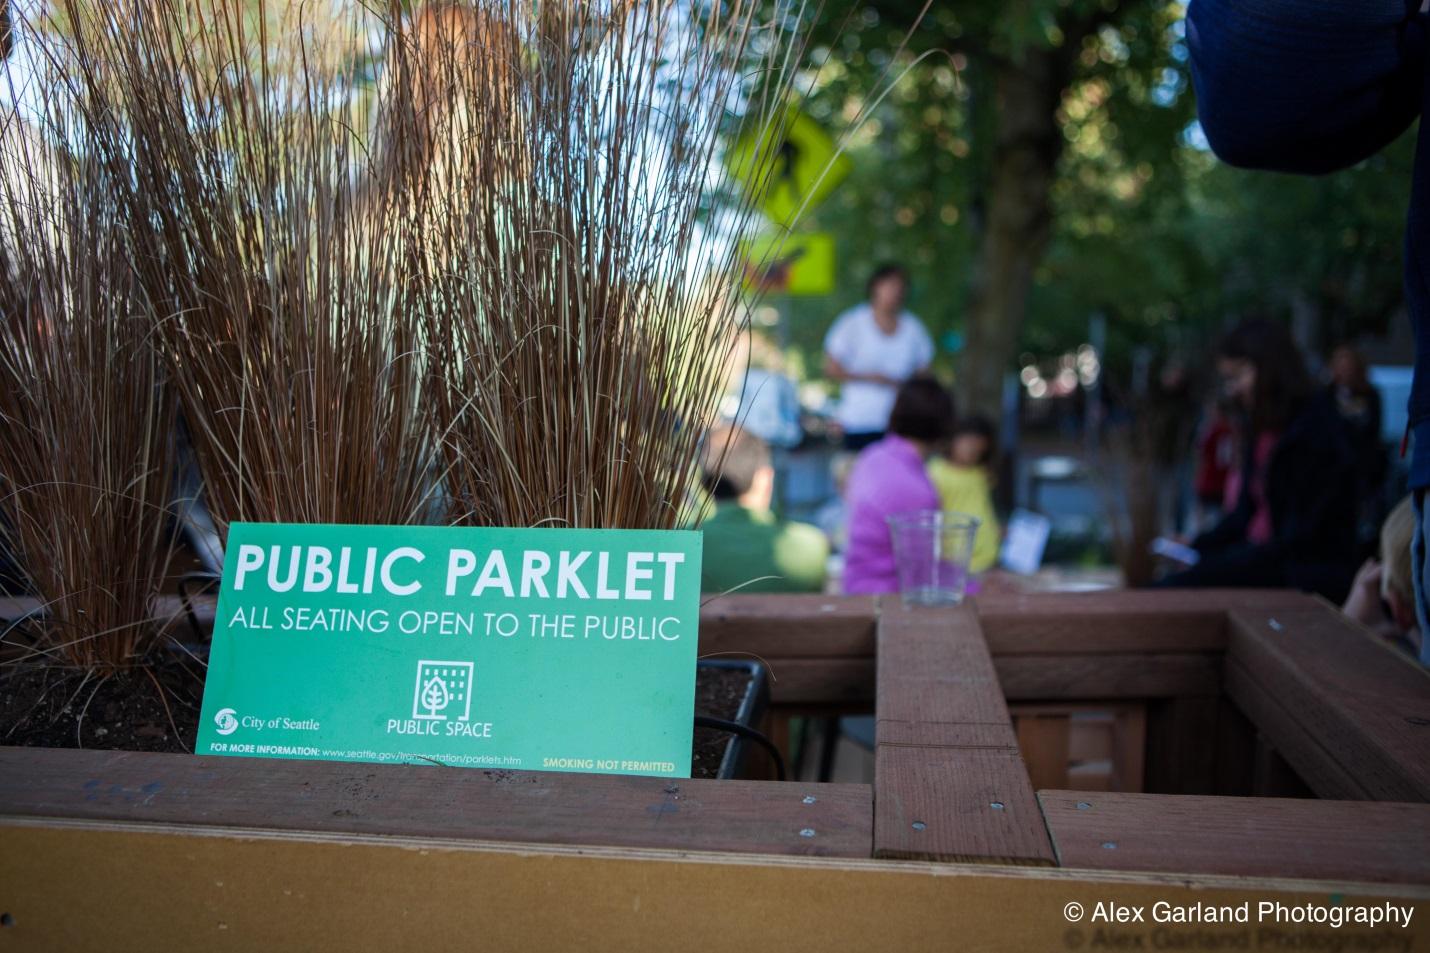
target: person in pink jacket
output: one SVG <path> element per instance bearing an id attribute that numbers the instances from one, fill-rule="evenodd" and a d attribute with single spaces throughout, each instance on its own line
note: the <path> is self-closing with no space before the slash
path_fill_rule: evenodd
<path id="1" fill-rule="evenodd" d="M 886 436 L 859 453 L 844 490 L 848 519 L 848 536 L 842 585 L 846 594 L 888 593 L 899 590 L 888 515 L 940 507 L 940 498 L 926 472 L 925 461 L 950 434 L 955 420 L 952 396 L 931 377 L 920 376 L 903 383 L 897 394 Z"/>

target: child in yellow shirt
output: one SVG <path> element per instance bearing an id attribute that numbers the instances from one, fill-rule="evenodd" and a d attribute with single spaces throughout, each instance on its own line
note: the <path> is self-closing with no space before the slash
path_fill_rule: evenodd
<path id="1" fill-rule="evenodd" d="M 992 567 L 997 562 L 1001 538 L 1001 529 L 992 503 L 990 470 L 995 448 L 995 430 L 988 418 L 969 416 L 958 421 L 946 456 L 933 456 L 927 464 L 928 474 L 940 498 L 942 509 L 974 516 L 981 521 L 974 545 L 971 568 L 973 572 L 981 572 Z"/>

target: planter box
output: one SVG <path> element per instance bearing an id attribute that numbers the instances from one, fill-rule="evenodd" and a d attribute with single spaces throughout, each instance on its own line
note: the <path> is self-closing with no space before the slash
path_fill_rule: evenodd
<path id="1" fill-rule="evenodd" d="M 873 785 L 700 781 L 31 749 L 0 749 L 0 915 L 3 949 L 310 949 L 499 947 L 664 950 L 688 937 L 709 948 L 1055 950 L 1085 948 L 1323 948 L 1324 943 L 1393 943 L 1403 950 L 1430 946 L 1430 677 L 1316 600 L 1286 592 L 1201 592 L 982 597 L 976 606 L 917 611 L 867 598 L 729 596 L 704 609 L 700 651 L 757 655 L 770 664 L 773 735 L 790 715 L 877 712 L 876 776 Z M 1037 766 L 1076 758 L 1059 727 L 1100 709 L 1141 730 L 1117 733 L 1112 758 L 1143 757 L 1108 774 L 1134 791 L 1035 790 L 1019 741 Z M 1388 899 L 1417 907 L 1410 929 L 1255 923 L 1256 903 L 1383 903 Z M 1251 924 L 1091 923 L 1099 901 L 1152 909 L 1155 902 L 1252 906 Z M 1321 799 L 1256 797 L 1300 786 Z"/>
<path id="2" fill-rule="evenodd" d="M 745 674 L 750 679 L 735 716 L 731 720 L 748 728 L 758 730 L 765 715 L 769 702 L 769 690 L 765 667 L 760 662 L 741 660 L 700 660 L 696 668 Z M 746 737 L 731 734 L 717 774 L 718 778 L 728 780 L 743 776 L 752 744 Z"/>

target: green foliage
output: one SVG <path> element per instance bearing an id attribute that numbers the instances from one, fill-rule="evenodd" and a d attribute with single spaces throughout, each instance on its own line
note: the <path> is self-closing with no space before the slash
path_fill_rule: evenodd
<path id="1" fill-rule="evenodd" d="M 912 309 L 928 322 L 936 339 L 962 328 L 979 241 L 997 104 L 991 76 L 995 63 L 1019 65 L 1030 48 L 1059 48 L 1075 22 L 1096 24 L 1076 54 L 1074 76 L 1056 116 L 1065 141 L 1052 198 L 1053 236 L 1035 280 L 1022 346 L 1041 355 L 1078 346 L 1086 337 L 1090 313 L 1108 316 L 1110 365 L 1124 364 L 1134 347 L 1194 353 L 1229 321 L 1245 314 L 1310 315 L 1321 345 L 1363 333 L 1382 333 L 1400 305 L 1402 233 L 1413 159 L 1412 135 L 1355 169 L 1315 179 L 1235 170 L 1215 160 L 1200 137 L 1182 28 L 1183 3 L 1163 0 L 978 2 L 935 6 L 909 35 L 923 3 L 913 0 L 877 0 L 872 4 L 828 3 L 821 24 L 824 60 L 813 82 L 809 111 L 839 132 L 896 76 L 898 84 L 849 141 L 855 171 L 809 222 L 836 235 L 840 259 L 840 287 L 830 300 L 801 301 L 789 335 L 809 368 L 832 313 L 860 299 L 865 275 L 877 261 L 902 260 L 913 274 Z M 939 365 L 956 371 L 958 359 L 944 352 Z"/>

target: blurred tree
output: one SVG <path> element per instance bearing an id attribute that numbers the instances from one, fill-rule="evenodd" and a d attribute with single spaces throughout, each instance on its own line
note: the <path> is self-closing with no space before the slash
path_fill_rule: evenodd
<path id="1" fill-rule="evenodd" d="M 1411 136 L 1355 169 L 1314 180 L 1247 172 L 1220 165 L 1206 149 L 1197 126 L 1182 28 L 1183 4 L 1174 0 L 987 0 L 930 10 L 914 29 L 922 5 L 916 0 L 829 1 L 815 39 L 816 65 L 808 108 L 834 129 L 846 128 L 892 82 L 893 88 L 847 141 L 855 171 L 813 219 L 840 240 L 840 304 L 859 298 L 866 268 L 882 259 L 902 259 L 914 274 L 913 306 L 941 342 L 958 331 L 965 349 L 952 361 L 963 406 L 996 412 L 1002 377 L 1022 349 L 1048 355 L 1085 341 L 1090 313 L 1106 314 L 1110 334 L 1104 367 L 1124 368 L 1138 346 L 1195 355 L 1226 322 L 1248 311 L 1297 319 L 1303 340 L 1316 347 L 1365 332 L 1382 332 L 1400 303 L 1401 234 L 1411 166 Z M 795 344 L 815 350 L 825 323 L 795 328 Z"/>
<path id="2" fill-rule="evenodd" d="M 886 76 L 903 73 L 894 101 L 926 121 L 922 144 L 953 152 L 953 173 L 896 210 L 910 224 L 937 208 L 937 220 L 950 230 L 963 218 L 971 256 L 964 283 L 964 354 L 956 384 L 964 405 L 991 411 L 998 407 L 1003 374 L 1012 365 L 1040 263 L 1054 234 L 1054 193 L 1062 157 L 1069 146 L 1083 145 L 1096 158 L 1099 126 L 1078 127 L 1069 135 L 1070 110 L 1107 115 L 1153 95 L 1168 61 L 1169 25 L 1177 19 L 1176 7 L 1154 0 L 1022 0 L 1013 3 L 989 2 L 931 9 L 920 21 L 921 3 L 911 0 L 874 0 L 855 17 L 830 8 L 827 22 L 835 32 L 844 27 L 842 83 L 828 83 L 818 88 L 817 96 L 868 97 Z M 1166 155 L 1175 148 L 1179 122 L 1157 123 L 1137 144 L 1142 151 L 1160 145 Z M 890 63 L 885 50 L 895 50 L 906 37 L 907 63 Z M 1172 96 L 1162 108 L 1179 105 L 1184 96 Z M 935 175 L 940 162 L 920 163 Z M 939 74 L 954 69 L 952 85 Z M 932 206 L 941 197 L 954 203 Z"/>

